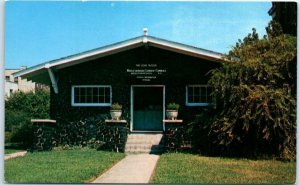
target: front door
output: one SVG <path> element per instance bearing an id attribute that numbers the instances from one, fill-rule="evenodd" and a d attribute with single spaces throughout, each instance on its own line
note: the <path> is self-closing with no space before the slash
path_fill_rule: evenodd
<path id="1" fill-rule="evenodd" d="M 158 87 L 152 86 L 139 86 L 133 88 L 133 130 L 150 131 L 162 131 L 163 129 L 163 124 L 162 124 L 164 109 L 163 104 L 164 98 L 163 89 L 165 87 L 159 86 Z"/>

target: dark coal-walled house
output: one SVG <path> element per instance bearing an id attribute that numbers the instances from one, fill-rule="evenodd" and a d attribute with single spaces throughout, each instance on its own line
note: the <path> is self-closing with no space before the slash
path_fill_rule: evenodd
<path id="1" fill-rule="evenodd" d="M 165 124 L 161 121 L 165 119 L 166 104 L 174 102 L 180 105 L 178 119 L 188 122 L 200 111 L 209 105 L 211 101 L 210 93 L 211 89 L 207 84 L 209 77 L 208 72 L 212 69 L 217 67 L 223 56 L 219 53 L 150 36 L 145 32 L 143 36 L 137 37 L 110 45 L 45 63 L 34 66 L 14 74 L 14 76 L 20 76 L 34 82 L 51 85 L 51 119 L 79 120 L 90 116 L 105 115 L 110 118 L 109 113 L 110 107 L 113 103 L 117 102 L 123 106 L 122 113 L 122 119 L 127 120 L 127 126 L 131 132 L 138 131 L 165 131 Z"/>

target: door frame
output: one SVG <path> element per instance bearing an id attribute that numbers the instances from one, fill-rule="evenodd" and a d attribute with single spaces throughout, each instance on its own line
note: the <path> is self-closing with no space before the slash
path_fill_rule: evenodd
<path id="1" fill-rule="evenodd" d="M 130 98 L 130 113 L 131 117 L 130 122 L 130 131 L 133 131 L 133 120 L 134 108 L 133 110 L 134 102 L 134 87 L 163 87 L 163 119 L 165 119 L 165 85 L 131 85 Z M 164 132 L 165 130 L 165 126 L 162 121 L 163 129 Z"/>

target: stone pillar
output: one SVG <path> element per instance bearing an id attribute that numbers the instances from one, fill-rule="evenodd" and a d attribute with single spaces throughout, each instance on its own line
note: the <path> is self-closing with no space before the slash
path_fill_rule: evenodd
<path id="1" fill-rule="evenodd" d="M 34 150 L 43 151 L 47 150 L 51 150 L 56 143 L 55 135 L 56 131 L 56 120 L 44 119 L 32 119 L 31 122 L 33 123 L 34 131 L 34 142 L 32 148 Z"/>
<path id="2" fill-rule="evenodd" d="M 105 120 L 105 126 L 103 129 L 105 130 L 100 131 L 100 139 L 105 142 L 104 149 L 117 152 L 123 152 L 125 151 L 125 147 L 129 130 L 127 127 L 127 121 L 125 120 Z"/>
<path id="3" fill-rule="evenodd" d="M 189 139 L 187 139 L 187 126 L 188 125 L 184 124 L 183 120 L 163 120 L 163 124 L 165 125 L 164 138 L 165 136 L 165 150 L 169 152 L 175 151 L 175 152 L 183 150 L 187 145 L 189 143 L 190 143 Z"/>

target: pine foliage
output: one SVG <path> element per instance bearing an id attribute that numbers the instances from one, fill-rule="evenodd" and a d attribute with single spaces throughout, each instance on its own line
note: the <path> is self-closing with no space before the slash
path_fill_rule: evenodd
<path id="1" fill-rule="evenodd" d="M 229 53 L 221 68 L 212 70 L 212 77 L 209 82 L 214 89 L 213 95 L 215 97 L 215 115 L 214 119 L 209 119 L 210 124 L 209 135 L 217 151 L 222 154 L 229 155 L 238 155 L 242 156 L 249 155 L 255 156 L 262 155 L 272 155 L 284 159 L 295 159 L 296 138 L 295 134 L 296 128 L 296 100 L 295 96 L 296 82 L 296 38 L 291 36 L 282 34 L 282 31 L 278 23 L 271 21 L 266 29 L 267 35 L 260 39 L 255 29 L 246 37 L 242 40 L 239 40 Z"/>

